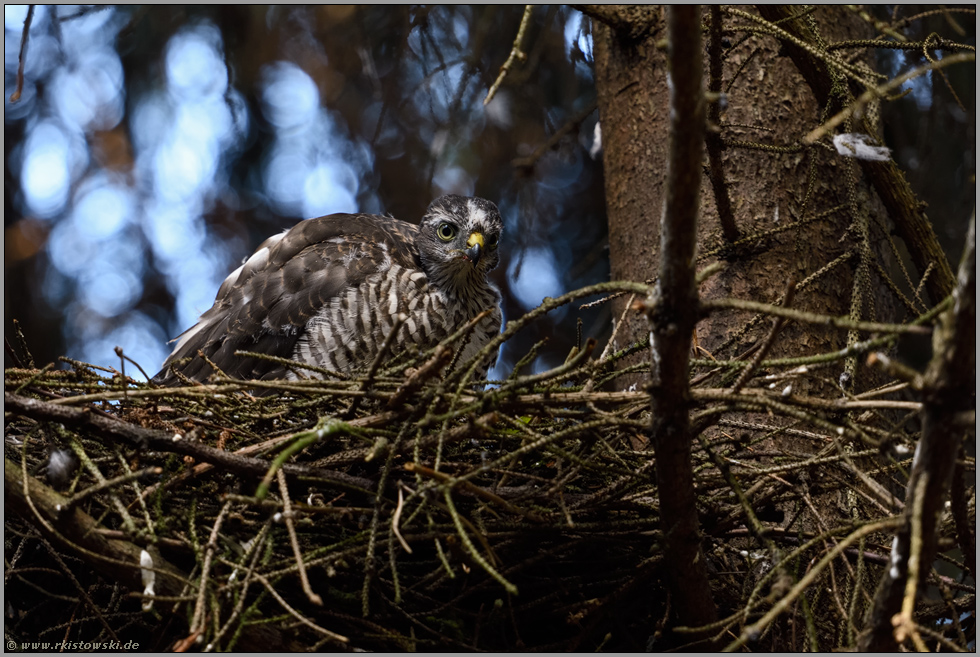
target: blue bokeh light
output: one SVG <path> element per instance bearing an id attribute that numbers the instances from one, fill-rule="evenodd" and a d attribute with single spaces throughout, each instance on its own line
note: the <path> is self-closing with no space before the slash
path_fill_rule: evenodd
<path id="1" fill-rule="evenodd" d="M 47 250 L 52 263 L 63 275 L 74 278 L 83 270 L 94 257 L 98 247 L 97 243 L 93 240 L 73 222 L 64 221 L 57 224 L 52 231 L 47 242 Z"/>
<path id="2" fill-rule="evenodd" d="M 519 272 L 517 268 L 519 258 L 512 259 L 508 268 L 508 276 L 511 281 L 511 290 L 518 301 L 525 310 L 529 310 L 540 305 L 544 297 L 552 297 L 559 296 L 565 291 L 558 270 L 553 251 L 547 248 L 532 246 L 524 251 Z M 563 312 L 560 308 L 557 312 Z"/>
<path id="3" fill-rule="evenodd" d="M 84 269 L 79 278 L 80 299 L 90 308 L 104 317 L 113 317 L 130 310 L 139 297 L 142 287 L 138 272 L 118 267 L 116 263 L 100 258 L 93 265 Z"/>
<path id="4" fill-rule="evenodd" d="M 5 29 L 12 32 L 19 32 L 22 30 L 24 21 L 28 13 L 29 5 L 19 5 L 12 4 L 8 5 L 4 5 Z"/>
<path id="5" fill-rule="evenodd" d="M 170 203 L 155 199 L 144 208 L 142 225 L 156 259 L 160 261 L 162 269 L 169 274 L 177 267 L 187 253 L 198 253 L 202 248 L 207 235 L 198 204 Z"/>
<path id="6" fill-rule="evenodd" d="M 168 89 L 174 98 L 193 100 L 197 97 L 219 95 L 223 94 L 228 87 L 227 70 L 223 60 L 223 47 L 221 33 L 213 24 L 205 23 L 187 27 L 170 39 L 165 54 L 165 66 Z"/>
<path id="7" fill-rule="evenodd" d="M 79 357 L 86 362 L 99 364 L 119 369 L 122 365 L 114 350 L 120 346 L 124 354 L 138 363 L 152 376 L 155 372 L 153 363 L 161 362 L 169 352 L 165 342 L 167 338 L 159 324 L 141 312 L 132 312 L 118 325 L 110 329 L 103 335 L 93 335 L 83 342 Z M 144 376 L 129 363 L 125 363 L 126 375 L 137 380 L 145 380 Z"/>
<path id="8" fill-rule="evenodd" d="M 311 126 L 316 119 L 320 106 L 319 92 L 314 82 L 306 72 L 291 62 L 278 62 L 265 66 L 262 72 L 263 89 L 261 95 L 263 116 L 283 134 L 292 131 L 301 131 Z"/>
<path id="9" fill-rule="evenodd" d="M 104 240 L 116 237 L 119 232 L 134 219 L 136 199 L 131 189 L 110 179 L 109 175 L 102 173 L 88 179 L 81 184 L 74 198 L 71 220 L 78 231 L 86 234 L 91 239 Z"/>
<path id="10" fill-rule="evenodd" d="M 434 192 L 436 196 L 444 194 L 458 194 L 466 196 L 473 196 L 475 183 L 473 177 L 464 168 L 457 166 L 439 167 L 433 177 Z"/>
<path id="11" fill-rule="evenodd" d="M 214 144 L 209 141 L 202 142 L 174 129 L 156 150 L 152 168 L 155 195 L 165 202 L 185 202 L 193 198 L 201 196 L 208 188 L 217 170 L 218 160 L 218 151 Z"/>
<path id="12" fill-rule="evenodd" d="M 370 169 L 370 161 L 350 157 L 349 138 L 342 134 L 333 116 L 320 105 L 319 92 L 311 77 L 294 63 L 276 62 L 263 69 L 261 98 L 263 115 L 275 129 L 273 144 L 266 155 L 263 176 L 264 188 L 272 204 L 281 214 L 302 218 L 318 216 L 332 212 L 353 212 L 358 210 L 356 198 L 361 174 Z"/>
<path id="13" fill-rule="evenodd" d="M 187 328 L 212 302 L 218 285 L 232 263 L 222 240 L 206 232 L 204 217 L 228 184 L 222 160 L 244 143 L 250 124 L 242 95 L 229 87 L 220 31 L 206 20 L 183 28 L 170 38 L 162 56 L 163 84 L 150 88 L 134 101 L 128 116 L 133 160 L 116 160 L 119 172 L 92 166 L 89 148 L 95 132 L 113 130 L 125 114 L 124 76 L 121 62 L 112 44 L 125 18 L 114 8 L 86 10 L 61 23 L 64 49 L 55 56 L 35 57 L 29 61 L 43 61 L 51 73 L 43 103 L 50 110 L 28 127 L 23 156 L 10 158 L 19 164 L 24 207 L 34 216 L 54 223 L 45 247 L 53 267 L 42 284 L 45 301 L 61 308 L 69 299 L 63 331 L 69 356 L 100 364 L 118 361 L 110 343 L 114 340 L 154 372 L 167 353 L 166 336 Z M 159 327 L 149 316 L 134 310 L 142 296 L 147 246 L 176 301 L 178 326 Z M 46 8 L 38 8 L 32 28 L 31 52 L 46 48 L 42 26 L 50 17 Z M 21 28 L 27 9 L 6 8 L 5 25 L 10 36 Z M 5 46 L 5 68 L 9 78 L 19 62 L 12 37 Z M 27 79 L 24 102 L 35 86 Z"/>
<path id="14" fill-rule="evenodd" d="M 81 54 L 71 67 L 62 67 L 54 74 L 52 87 L 56 90 L 52 99 L 60 116 L 65 123 L 86 130 L 108 130 L 118 124 L 124 114 L 123 73 L 122 65 L 117 54 L 108 48 L 102 48 Z"/>
<path id="15" fill-rule="evenodd" d="M 32 213 L 42 218 L 52 217 L 63 210 L 68 200 L 71 181 L 70 163 L 75 158 L 70 140 L 61 126 L 51 121 L 41 121 L 30 130 L 26 145 L 20 180 L 26 203 Z"/>
<path id="16" fill-rule="evenodd" d="M 899 93 L 909 90 L 920 112 L 928 110 L 932 103 L 933 93 L 933 74 L 931 70 L 921 75 L 912 78 L 902 85 Z M 885 66 L 890 77 L 896 77 L 916 66 L 919 62 L 919 53 L 913 58 L 903 50 L 889 50 L 881 53 L 881 59 Z M 934 50 L 933 55 L 941 59 L 942 53 Z"/>
<path id="17" fill-rule="evenodd" d="M 212 250 L 202 251 L 196 258 L 183 261 L 178 269 L 172 272 L 168 279 L 176 293 L 176 305 L 177 317 L 175 326 L 168 332 L 172 338 L 195 324 L 201 314 L 207 310 L 214 302 L 218 287 L 227 275 L 229 262 L 223 257 L 225 252 L 216 253 Z"/>

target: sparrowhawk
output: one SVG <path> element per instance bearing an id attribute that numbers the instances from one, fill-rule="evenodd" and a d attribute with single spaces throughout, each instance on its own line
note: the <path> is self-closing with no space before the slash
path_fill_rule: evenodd
<path id="1" fill-rule="evenodd" d="M 182 334 L 154 381 L 168 386 L 181 383 L 174 370 L 195 381 L 205 381 L 214 371 L 208 360 L 229 376 L 242 379 L 296 378 L 296 374 L 284 365 L 253 357 L 234 355 L 239 350 L 272 355 L 346 373 L 369 366 L 401 314 L 402 324 L 389 346 L 389 356 L 413 346 L 423 349 L 434 346 L 486 309 L 492 311 L 476 325 L 459 354 L 458 363 L 473 357 L 501 329 L 500 293 L 486 276 L 498 263 L 502 221 L 496 205 L 484 199 L 449 195 L 433 200 L 418 226 L 391 217 L 367 214 L 337 214 L 306 220 L 267 241 L 220 285 L 214 305 L 201 316 L 198 323 Z M 478 374 L 483 377 L 495 354 L 479 365 Z"/>

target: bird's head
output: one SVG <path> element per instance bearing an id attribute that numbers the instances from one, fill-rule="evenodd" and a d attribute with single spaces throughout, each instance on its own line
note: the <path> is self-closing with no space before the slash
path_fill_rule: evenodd
<path id="1" fill-rule="evenodd" d="M 457 284 L 476 279 L 485 279 L 487 273 L 496 267 L 499 261 L 498 244 L 503 226 L 501 217 L 495 204 L 482 198 L 447 195 L 434 200 L 427 210 L 419 226 L 418 246 L 423 267 L 430 280 L 438 285 L 453 282 Z"/>

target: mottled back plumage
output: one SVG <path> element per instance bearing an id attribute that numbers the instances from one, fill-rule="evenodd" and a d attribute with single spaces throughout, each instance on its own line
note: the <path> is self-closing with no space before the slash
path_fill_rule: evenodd
<path id="1" fill-rule="evenodd" d="M 234 355 L 240 350 L 282 357 L 340 372 L 351 372 L 369 366 L 401 313 L 406 318 L 392 342 L 389 356 L 411 346 L 432 347 L 485 309 L 492 313 L 478 324 L 459 356 L 463 360 L 470 358 L 500 330 L 500 295 L 486 276 L 500 261 L 496 249 L 503 223 L 495 205 L 483 199 L 450 195 L 434 200 L 418 226 L 389 217 L 366 214 L 337 214 L 306 220 L 264 242 L 246 262 L 223 281 L 214 304 L 179 340 L 154 381 L 168 386 L 181 383 L 173 369 L 192 380 L 205 382 L 214 370 L 199 351 L 227 375 L 243 379 L 296 378 L 290 368 L 264 360 Z M 481 366 L 481 377 L 491 361 Z"/>

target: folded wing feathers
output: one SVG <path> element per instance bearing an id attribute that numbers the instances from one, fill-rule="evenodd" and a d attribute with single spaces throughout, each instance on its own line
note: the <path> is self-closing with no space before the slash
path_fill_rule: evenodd
<path id="1" fill-rule="evenodd" d="M 170 385 L 178 382 L 170 370 L 171 363 L 189 356 L 193 360 L 179 370 L 193 380 L 204 381 L 211 372 L 211 366 L 196 356 L 199 349 L 230 376 L 241 378 L 277 378 L 285 375 L 285 368 L 267 361 L 233 356 L 236 350 L 254 351 L 289 358 L 306 324 L 319 310 L 351 285 L 356 285 L 385 262 L 393 261 L 405 267 L 418 268 L 418 254 L 415 246 L 416 226 L 392 218 L 360 214 L 339 214 L 303 221 L 287 231 L 268 238 L 245 263 L 225 279 L 219 289 L 214 305 L 200 317 L 198 323 L 180 335 L 176 346 L 154 381 Z"/>

